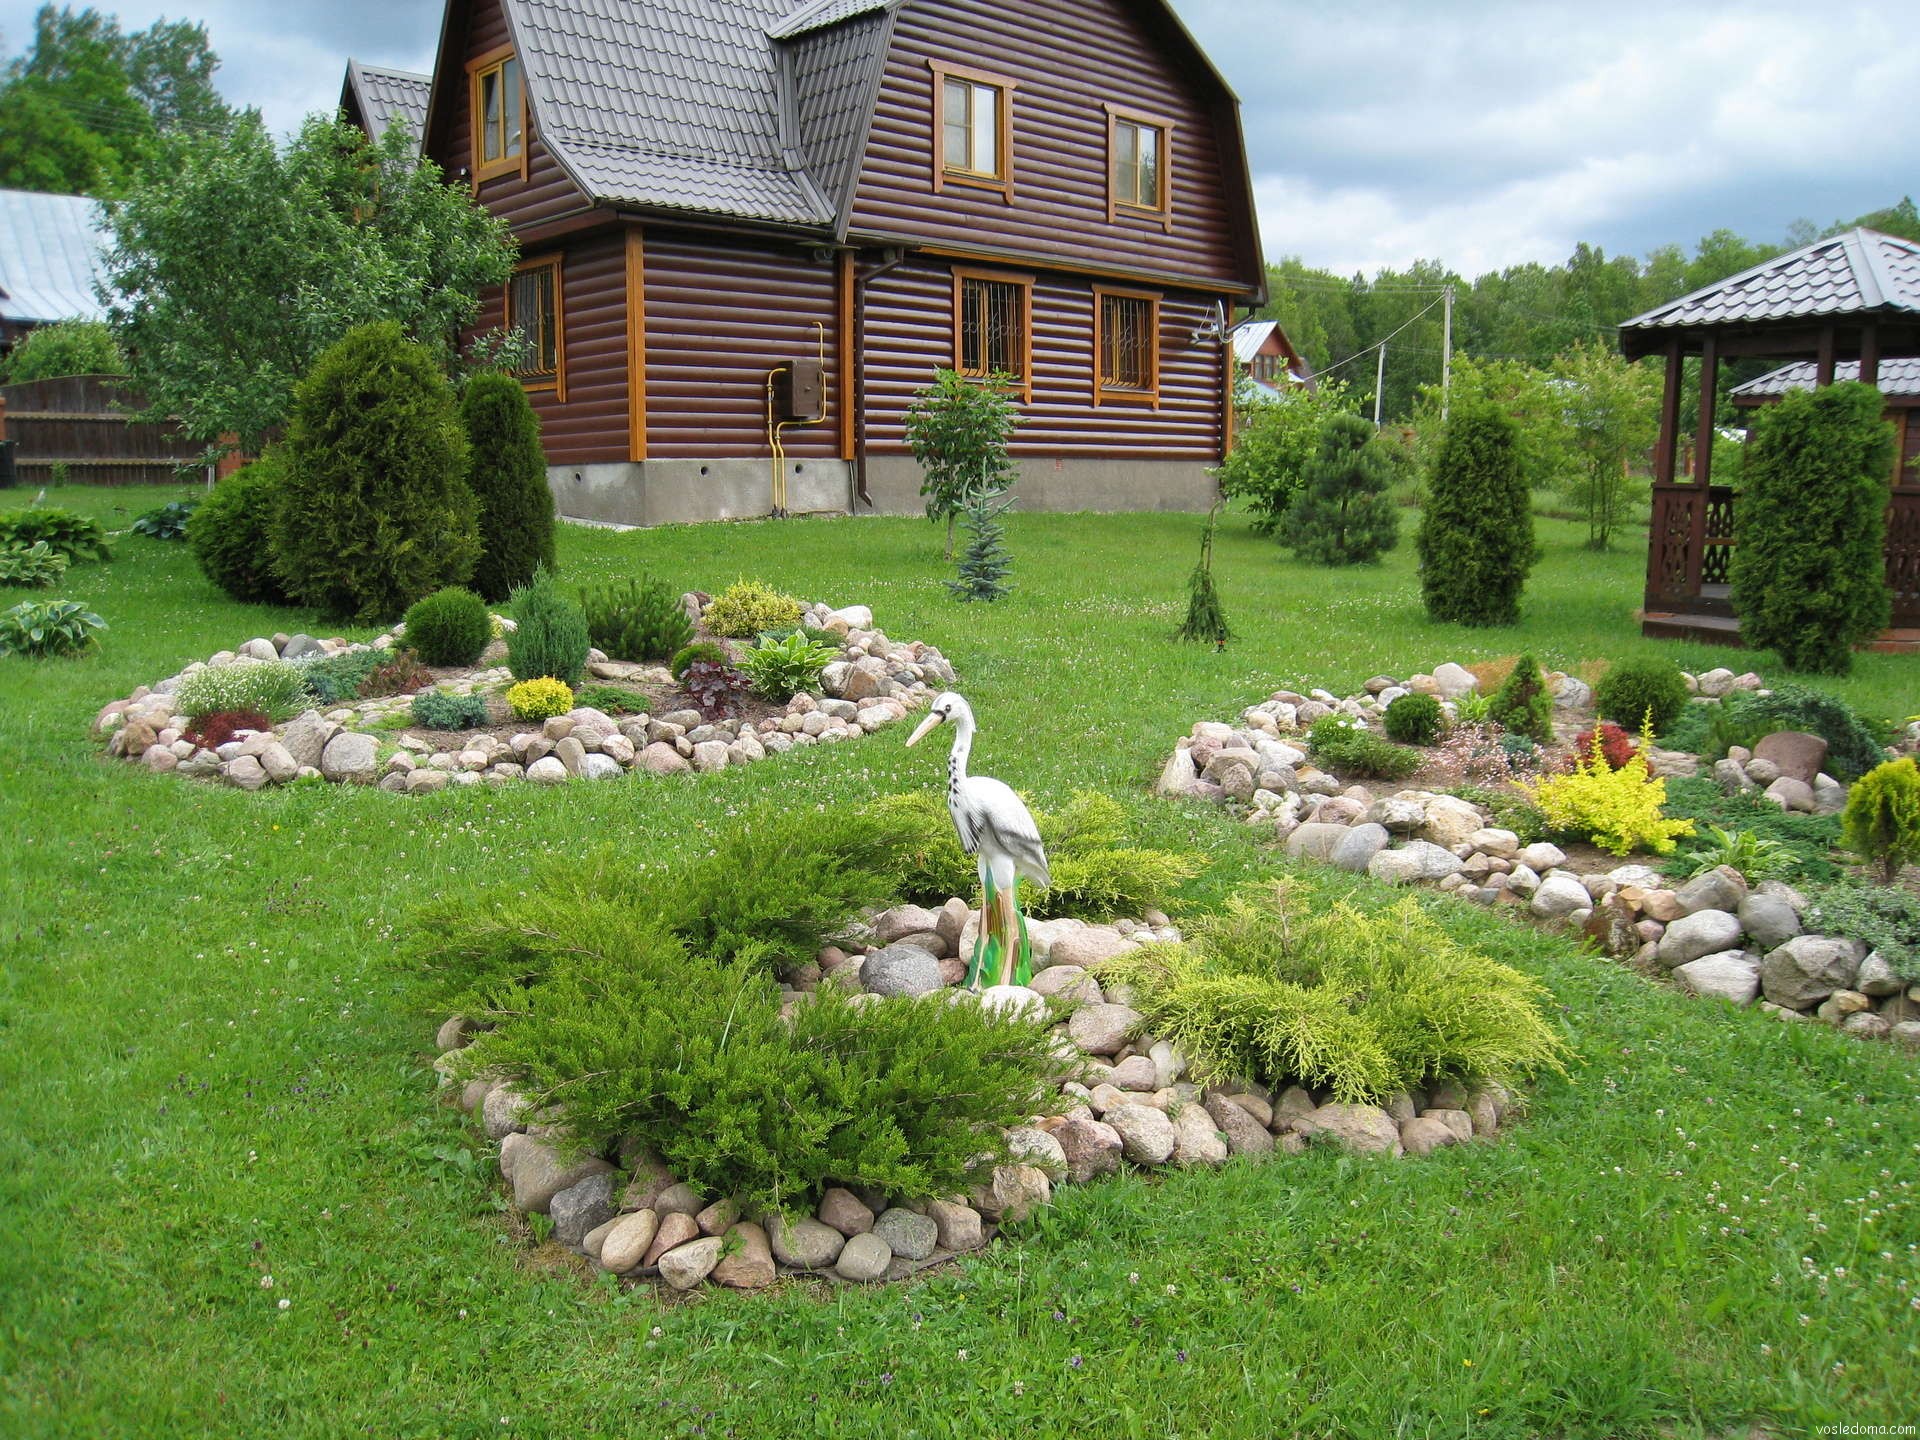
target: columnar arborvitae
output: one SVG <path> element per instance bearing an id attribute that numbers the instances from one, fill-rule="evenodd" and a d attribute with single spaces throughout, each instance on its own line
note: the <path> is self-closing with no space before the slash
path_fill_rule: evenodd
<path id="1" fill-rule="evenodd" d="M 285 474 L 272 528 L 275 570 L 291 599 L 361 624 L 396 619 L 415 601 L 444 586 L 464 582 L 471 574 L 478 548 L 474 498 L 465 478 L 467 447 L 448 382 L 427 350 L 406 340 L 397 322 L 358 326 L 321 354 L 297 391 L 283 454 Z"/>
<path id="2" fill-rule="evenodd" d="M 1007 577 L 1011 567 L 1011 557 L 1005 545 L 1001 518 L 1012 502 L 1003 490 L 976 490 L 967 496 L 963 511 L 962 525 L 968 540 L 958 562 L 959 579 L 945 582 L 957 598 L 963 601 L 992 601 L 1006 594 L 1013 587 Z"/>
<path id="3" fill-rule="evenodd" d="M 1436 620 L 1473 626 L 1514 624 L 1519 619 L 1519 600 L 1534 557 L 1533 525 L 1513 422 L 1490 403 L 1457 406 L 1449 419 L 1429 481 L 1428 501 L 1418 540 L 1423 596 L 1429 615 Z"/>
<path id="4" fill-rule="evenodd" d="M 1178 638 L 1212 645 L 1219 650 L 1233 637 L 1225 621 L 1211 572 L 1214 539 L 1219 511 L 1224 501 L 1220 501 L 1210 510 L 1203 534 L 1201 558 L 1189 578 L 1189 606 L 1185 620 L 1177 633 Z"/>
<path id="5" fill-rule="evenodd" d="M 479 504 L 480 554 L 470 586 L 489 601 L 504 601 L 515 587 L 527 583 L 539 567 L 555 570 L 554 504 L 548 485 L 539 422 L 518 379 L 496 371 L 484 371 L 469 379 L 461 403 L 461 417 L 470 445 L 469 482 Z"/>
<path id="6" fill-rule="evenodd" d="M 1392 481 L 1391 464 L 1375 445 L 1375 428 L 1358 415 L 1340 413 L 1328 416 L 1320 431 L 1316 453 L 1281 525 L 1282 542 L 1302 558 L 1333 566 L 1372 562 L 1398 543 L 1398 515 L 1388 492 Z"/>
<path id="7" fill-rule="evenodd" d="M 1747 646 L 1777 650 L 1788 669 L 1843 675 L 1851 666 L 1851 646 L 1873 637 L 1889 622 L 1890 606 L 1884 559 L 1886 517 L 1893 460 L 1892 428 L 1884 421 L 1882 393 L 1865 384 L 1843 383 L 1787 395 L 1760 416 L 1744 462 L 1743 487 L 1734 511 L 1736 543 L 1731 564 L 1732 599 Z"/>

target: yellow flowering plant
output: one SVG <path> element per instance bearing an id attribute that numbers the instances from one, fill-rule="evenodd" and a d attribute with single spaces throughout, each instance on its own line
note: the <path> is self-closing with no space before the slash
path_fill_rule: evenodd
<path id="1" fill-rule="evenodd" d="M 565 714 L 574 707 L 574 691 L 565 682 L 551 677 L 539 677 L 516 683 L 505 693 L 509 708 L 516 719 L 532 721 Z"/>
<path id="2" fill-rule="evenodd" d="M 1692 820 L 1666 818 L 1661 811 L 1666 797 L 1665 781 L 1651 776 L 1646 756 L 1652 745 L 1651 728 L 1643 723 L 1639 746 L 1623 766 L 1614 769 L 1606 761 L 1597 725 L 1589 754 L 1576 757 L 1573 772 L 1547 778 L 1524 788 L 1555 831 L 1588 832 L 1594 845 L 1622 857 L 1641 847 L 1659 855 L 1673 851 L 1677 838 L 1695 833 Z"/>

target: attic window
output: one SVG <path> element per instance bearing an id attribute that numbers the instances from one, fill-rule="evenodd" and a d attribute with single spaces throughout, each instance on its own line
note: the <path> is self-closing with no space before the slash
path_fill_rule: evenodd
<path id="1" fill-rule="evenodd" d="M 1169 173 L 1174 126 L 1172 121 L 1122 111 L 1108 105 L 1109 190 L 1109 220 L 1128 213 L 1158 219 L 1164 229 L 1171 230 L 1171 189 Z"/>
<path id="2" fill-rule="evenodd" d="M 1016 83 L 1005 76 L 928 61 L 933 77 L 933 188 L 937 193 L 949 184 L 996 190 L 1010 198 L 1012 185 L 1011 144 L 1011 106 Z"/>
<path id="3" fill-rule="evenodd" d="M 502 174 L 518 173 L 525 177 L 526 100 L 519 62 L 510 47 L 492 52 L 469 63 L 473 145 L 472 175 L 475 184 Z"/>

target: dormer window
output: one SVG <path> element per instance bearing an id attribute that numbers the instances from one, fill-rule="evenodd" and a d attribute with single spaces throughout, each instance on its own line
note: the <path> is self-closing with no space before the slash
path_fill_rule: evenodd
<path id="1" fill-rule="evenodd" d="M 473 145 L 472 177 L 476 186 L 482 181 L 507 173 L 525 174 L 526 143 L 526 103 L 519 62 L 510 47 L 483 56 L 469 64 Z"/>
<path id="2" fill-rule="evenodd" d="M 1137 215 L 1158 220 L 1164 229 L 1171 230 L 1170 158 L 1174 125 L 1171 121 L 1129 112 L 1108 105 L 1109 190 L 1109 220 L 1125 215 Z"/>
<path id="3" fill-rule="evenodd" d="M 1012 186 L 1011 141 L 1011 109 L 1016 83 L 1005 76 L 928 61 L 933 80 L 934 113 L 933 118 L 934 150 L 933 189 L 937 192 L 950 185 L 993 189 L 1010 198 Z"/>

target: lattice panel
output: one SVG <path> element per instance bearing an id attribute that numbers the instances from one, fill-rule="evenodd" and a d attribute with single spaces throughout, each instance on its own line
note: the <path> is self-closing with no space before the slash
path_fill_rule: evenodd
<path id="1" fill-rule="evenodd" d="M 1688 556 L 1696 498 L 1689 494 L 1668 492 L 1661 497 L 1663 513 L 1655 529 L 1656 561 L 1654 572 L 1659 578 L 1662 592 L 1668 596 L 1686 593 L 1688 586 Z"/>
<path id="2" fill-rule="evenodd" d="M 1701 579 L 1703 584 L 1729 584 L 1731 559 L 1734 540 L 1733 491 L 1729 488 L 1712 487 L 1707 502 L 1705 529 L 1705 550 L 1702 558 Z"/>

